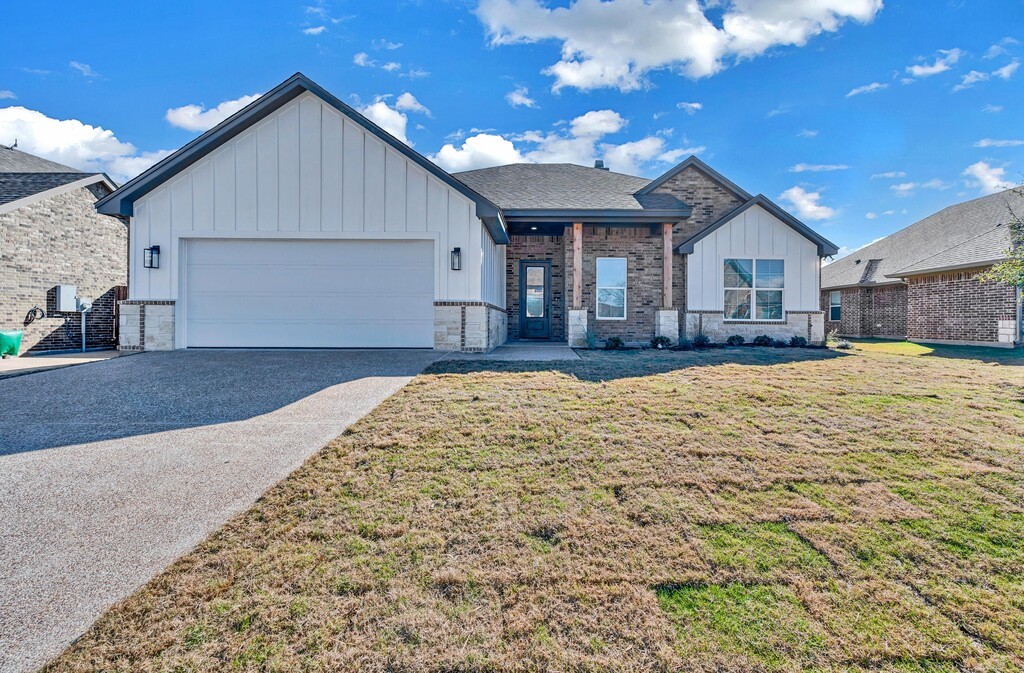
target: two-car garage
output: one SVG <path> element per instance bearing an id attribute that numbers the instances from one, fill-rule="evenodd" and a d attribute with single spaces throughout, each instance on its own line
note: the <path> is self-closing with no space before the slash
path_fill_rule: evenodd
<path id="1" fill-rule="evenodd" d="M 344 240 L 196 239 L 186 241 L 182 270 L 185 301 L 178 312 L 185 325 L 185 344 L 189 347 L 319 348 L 358 347 L 426 348 L 433 347 L 434 243 L 429 240 Z"/>

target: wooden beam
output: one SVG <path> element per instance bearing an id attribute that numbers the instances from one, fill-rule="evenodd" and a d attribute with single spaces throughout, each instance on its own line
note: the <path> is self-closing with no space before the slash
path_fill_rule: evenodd
<path id="1" fill-rule="evenodd" d="M 669 223 L 662 224 L 663 250 L 663 308 L 667 309 L 671 309 L 673 305 L 673 258 L 672 254 L 673 242 L 673 225 Z"/>
<path id="2" fill-rule="evenodd" d="M 574 309 L 582 309 L 582 273 L 583 257 L 582 253 L 583 249 L 583 227 L 582 223 L 573 223 L 573 292 L 572 305 Z"/>

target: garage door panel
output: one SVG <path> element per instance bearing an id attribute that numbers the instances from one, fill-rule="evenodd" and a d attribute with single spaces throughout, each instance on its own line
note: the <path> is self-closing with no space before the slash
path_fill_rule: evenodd
<path id="1" fill-rule="evenodd" d="M 204 240 L 189 242 L 185 273 L 187 345 L 195 347 L 431 347 L 433 343 L 433 243 L 429 241 L 356 241 Z"/>

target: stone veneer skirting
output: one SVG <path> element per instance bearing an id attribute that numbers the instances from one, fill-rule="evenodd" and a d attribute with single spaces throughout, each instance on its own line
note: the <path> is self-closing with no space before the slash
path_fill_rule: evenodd
<path id="1" fill-rule="evenodd" d="M 119 350 L 136 352 L 147 351 L 174 350 L 175 320 L 175 302 L 171 300 L 124 300 L 119 303 Z"/>
<path id="2" fill-rule="evenodd" d="M 724 343 L 731 335 L 742 335 L 747 342 L 760 335 L 767 335 L 775 339 L 788 339 L 795 336 L 805 337 L 811 345 L 823 345 L 825 340 L 824 323 L 824 313 L 820 311 L 787 311 L 785 321 L 732 321 L 726 320 L 722 311 L 710 311 L 687 311 L 685 318 L 685 335 L 692 339 L 695 334 L 702 333 L 706 335 L 715 343 Z"/>
<path id="3" fill-rule="evenodd" d="M 469 352 L 488 352 L 506 341 L 508 330 L 508 322 L 506 310 L 486 302 L 476 302 L 440 301 L 434 303 L 434 350 Z"/>

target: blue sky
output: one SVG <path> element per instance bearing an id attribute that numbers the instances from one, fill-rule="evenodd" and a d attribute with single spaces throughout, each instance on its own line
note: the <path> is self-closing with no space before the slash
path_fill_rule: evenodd
<path id="1" fill-rule="evenodd" d="M 4 38 L 0 43 L 0 141 L 83 168 L 104 170 L 123 181 L 296 71 L 300 70 L 452 171 L 508 161 L 607 161 L 612 169 L 654 177 L 693 152 L 751 192 L 762 192 L 849 251 L 951 204 L 987 193 L 1024 177 L 1024 2 L 1015 0 L 864 0 L 576 0 L 515 0 L 252 2 L 242 10 L 228 2 L 108 2 L 98 6 L 19 3 L 5 8 Z"/>

